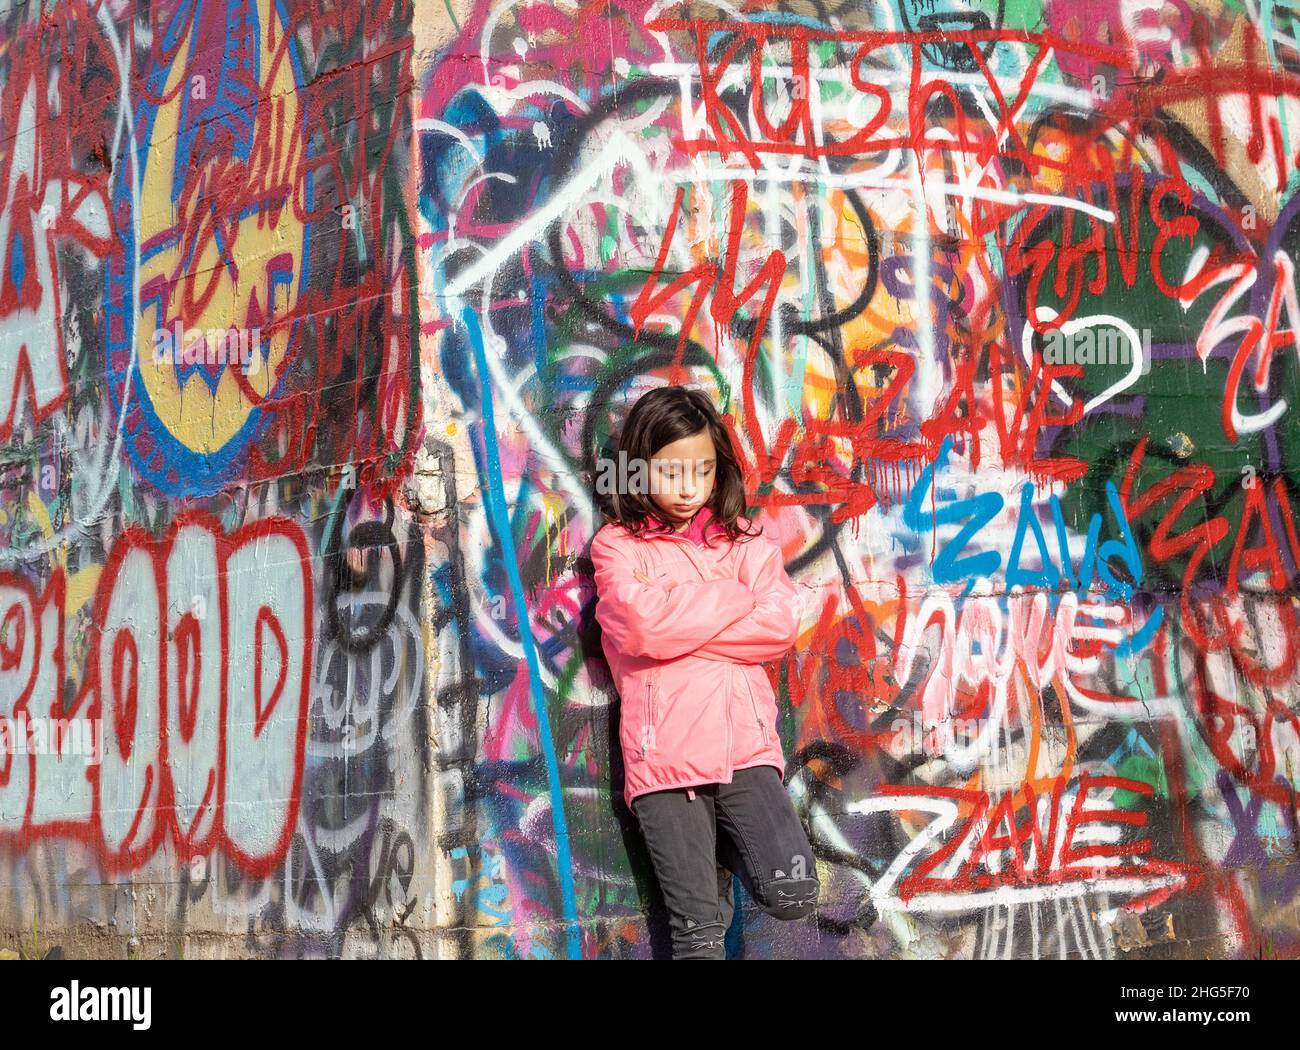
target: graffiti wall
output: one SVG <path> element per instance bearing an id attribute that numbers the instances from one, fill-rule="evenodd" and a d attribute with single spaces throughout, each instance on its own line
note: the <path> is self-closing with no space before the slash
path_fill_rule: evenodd
<path id="1" fill-rule="evenodd" d="M 722 408 L 758 520 L 783 549 L 806 612 L 798 644 L 771 666 L 791 794 L 816 848 L 822 895 L 814 918 L 782 924 L 740 896 L 728 953 L 749 958 L 1295 957 L 1300 954 L 1300 431 L 1291 402 L 1300 399 L 1300 44 L 1290 7 L 1186 0 L 887 0 L 875 4 L 420 0 L 30 0 L 0 14 L 0 942 L 25 954 L 498 958 L 641 958 L 664 953 L 668 934 L 649 859 L 622 796 L 617 697 L 601 654 L 587 545 L 600 522 L 595 476 L 635 398 L 668 382 L 706 389 Z"/>
<path id="2" fill-rule="evenodd" d="M 428 798 L 430 659 L 454 631 L 420 619 L 437 565 L 402 495 L 423 432 L 416 233 L 410 201 L 412 12 L 408 5 L 230 0 L 137 4 L 75 1 L 7 6 L 0 41 L 0 439 L 0 912 L 9 941 L 29 955 L 55 945 L 77 954 L 187 955 L 414 951 L 402 924 L 412 914 Z"/>

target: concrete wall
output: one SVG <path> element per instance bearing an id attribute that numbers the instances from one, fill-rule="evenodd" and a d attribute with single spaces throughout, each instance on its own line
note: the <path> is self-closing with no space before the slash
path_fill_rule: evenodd
<path id="1" fill-rule="evenodd" d="M 0 948 L 32 955 L 639 957 L 664 944 L 651 867 L 621 795 L 616 699 L 591 626 L 595 463 L 636 395 L 663 382 L 699 384 L 724 406 L 762 523 L 781 543 L 807 609 L 797 648 L 773 667 L 791 794 L 809 820 L 824 889 L 817 919 L 787 925 L 743 907 L 730 946 L 747 957 L 1295 956 L 1300 755 L 1297 303 L 1300 53 L 1286 8 L 1176 0 L 714 4 L 425 0 L 34 0 L 0 3 L 0 739 Z"/>

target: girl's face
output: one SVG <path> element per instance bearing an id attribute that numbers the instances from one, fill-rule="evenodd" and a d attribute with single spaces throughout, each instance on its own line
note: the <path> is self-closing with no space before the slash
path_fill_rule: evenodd
<path id="1" fill-rule="evenodd" d="M 651 497 L 660 515 L 675 527 L 683 527 L 710 498 L 715 484 L 716 464 L 716 451 L 707 426 L 697 433 L 662 446 L 652 454 L 650 466 L 651 482 Z"/>

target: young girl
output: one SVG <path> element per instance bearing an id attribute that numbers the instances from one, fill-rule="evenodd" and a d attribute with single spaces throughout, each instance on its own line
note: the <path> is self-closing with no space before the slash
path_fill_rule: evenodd
<path id="1" fill-rule="evenodd" d="M 802 609 L 777 546 L 749 523 L 742 476 L 718 413 L 707 395 L 681 387 L 665 387 L 642 395 L 627 417 L 619 442 L 620 481 L 611 499 L 613 521 L 600 528 L 591 545 L 604 650 L 621 698 L 620 733 L 626 775 L 624 798 L 638 819 L 669 913 L 674 958 L 725 958 L 723 938 L 732 918 L 731 873 L 739 875 L 762 910 L 782 919 L 808 916 L 820 892 L 811 846 L 783 782 L 785 762 L 776 728 L 776 700 L 762 663 L 779 658 L 796 640 Z"/>

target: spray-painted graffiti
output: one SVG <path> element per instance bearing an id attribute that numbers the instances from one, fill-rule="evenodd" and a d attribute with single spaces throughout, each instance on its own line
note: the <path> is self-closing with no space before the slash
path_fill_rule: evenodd
<path id="1" fill-rule="evenodd" d="M 424 430 L 416 251 L 409 193 L 414 8 L 397 0 L 362 5 L 291 0 L 190 0 L 160 4 L 80 0 L 60 5 L 17 5 L 0 20 L 0 562 L 0 931 L 92 923 L 129 930 L 154 953 L 184 952 L 160 932 L 167 926 L 197 935 L 229 928 L 232 918 L 268 924 L 259 953 L 426 954 L 431 812 L 449 812 L 446 788 L 413 787 L 416 770 L 430 770 L 432 680 L 475 725 L 466 616 L 468 590 L 455 541 L 417 525 L 405 495 Z M 183 886 L 179 910 L 162 927 L 129 889 L 157 877 Z"/>
<path id="2" fill-rule="evenodd" d="M 753 501 L 811 601 L 797 649 L 770 670 L 787 714 L 783 737 L 824 871 L 819 927 L 851 954 L 1116 955 L 1151 943 L 1225 936 L 1243 955 L 1297 944 L 1239 858 L 1266 848 L 1295 865 L 1295 580 L 1300 579 L 1290 421 L 1298 365 L 1292 205 L 1297 174 L 1295 42 L 1274 20 L 1198 5 L 1044 3 L 1017 12 L 995 5 L 805 6 L 760 13 L 707 3 L 549 5 L 524 1 L 467 10 L 426 74 L 418 109 L 425 330 L 437 335 L 451 422 L 468 417 L 498 577 L 527 595 L 529 620 L 499 642 L 534 718 L 512 722 L 517 748 L 569 764 L 510 785 L 548 815 L 558 875 L 543 906 L 563 916 L 567 856 L 578 918 L 587 895 L 566 793 L 618 781 L 617 755 L 593 768 L 590 735 L 553 714 L 611 694 L 587 632 L 591 598 L 580 554 L 598 521 L 590 479 L 634 396 L 664 381 L 701 385 L 725 407 Z M 1115 359 L 1053 357 L 1049 340 L 1105 331 L 1123 350 Z M 624 916 L 626 873 L 609 873 L 603 918 Z M 744 951 L 762 953 L 768 944 L 761 914 L 744 925 Z M 617 955 L 636 949 L 605 939 L 568 949 Z M 1228 858 L 1223 833 L 1256 822 Z M 523 825 L 523 812 L 502 811 L 500 837 Z"/>
<path id="3" fill-rule="evenodd" d="M 109 869 L 137 866 L 168 838 L 181 859 L 219 847 L 250 869 L 267 871 L 282 854 L 294 827 L 304 756 L 303 738 L 312 648 L 312 601 L 308 554 L 301 530 L 288 521 L 269 519 L 227 537 L 211 519 L 178 518 L 161 546 L 137 528 L 117 542 L 105 567 L 93 606 L 86 682 L 70 710 L 64 704 L 63 606 L 67 583 L 60 574 L 40 600 L 27 592 L 20 577 L 12 578 L 5 621 L 10 626 L 11 706 L 0 717 L 7 728 L 26 712 L 86 717 L 105 728 L 101 752 L 81 766 L 56 750 L 24 757 L 10 753 L 0 806 L 0 834 L 25 843 L 43 835 L 78 835 L 92 843 Z"/>
<path id="4" fill-rule="evenodd" d="M 128 448 L 139 471 L 166 491 L 205 493 L 230 474 L 251 440 L 264 430 L 302 337 L 292 331 L 292 316 L 306 277 L 307 225 L 312 216 L 311 185 L 297 53 L 276 4 L 228 1 L 173 7 L 133 114 L 134 144 L 114 173 L 113 211 L 119 232 L 118 249 L 106 273 L 109 379 L 118 409 L 129 379 L 137 399 L 126 417 Z M 154 331 L 171 329 L 181 317 L 194 329 L 256 329 L 267 334 L 263 360 L 244 370 L 201 347 L 196 360 L 153 360 Z"/>
<path id="5" fill-rule="evenodd" d="M 60 245 L 71 241 L 96 259 L 108 254 L 110 244 L 101 104 L 116 95 L 118 73 L 85 5 L 72 2 L 53 14 L 38 32 L 19 33 L 9 48 L 9 66 L 0 97 L 0 118 L 8 139 L 0 171 L 0 439 L 7 439 L 25 408 L 38 422 L 64 403 L 68 395 L 67 341 L 61 323 L 65 292 L 58 262 Z"/>
<path id="6" fill-rule="evenodd" d="M 74 0 L 0 15 L 0 742 L 28 724 L 102 724 L 102 761 L 87 765 L 67 734 L 0 757 L 0 931 L 122 922 L 156 953 L 627 958 L 661 950 L 650 862 L 620 801 L 619 701 L 602 660 L 586 546 L 599 522 L 596 471 L 634 397 L 663 382 L 699 385 L 721 404 L 752 503 L 806 600 L 799 643 L 767 669 L 779 698 L 790 789 L 816 848 L 823 895 L 805 936 L 739 901 L 732 954 L 1108 958 L 1151 950 L 1293 955 L 1300 764 L 1299 477 L 1300 48 L 1284 8 L 1127 0 L 729 6 L 710 2 Z M 128 891 L 156 877 L 180 886 L 179 903 L 152 909 Z"/>

